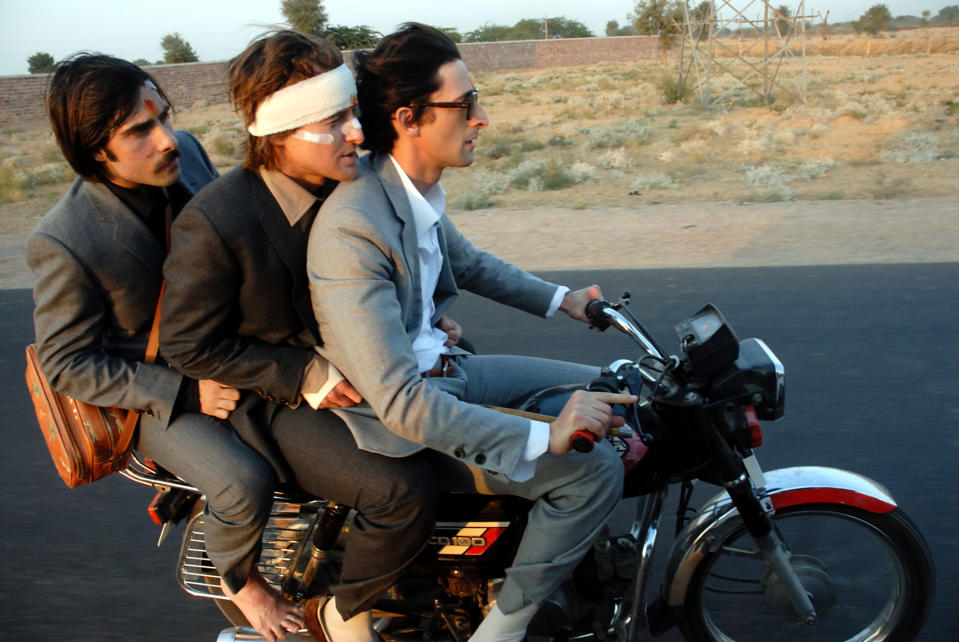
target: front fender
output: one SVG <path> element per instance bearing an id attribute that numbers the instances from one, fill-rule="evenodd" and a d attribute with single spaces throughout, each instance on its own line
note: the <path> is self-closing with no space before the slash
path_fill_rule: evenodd
<path id="1" fill-rule="evenodd" d="M 774 470 L 765 473 L 766 485 L 759 490 L 761 498 L 768 498 L 776 510 L 800 504 L 839 504 L 852 506 L 874 513 L 885 513 L 898 507 L 888 490 L 876 482 L 863 476 L 836 468 L 804 466 Z M 669 609 L 682 606 L 692 576 L 704 557 L 710 553 L 735 530 L 741 526 L 737 511 L 726 492 L 720 492 L 709 500 L 686 527 L 675 542 L 666 568 L 662 596 Z"/>

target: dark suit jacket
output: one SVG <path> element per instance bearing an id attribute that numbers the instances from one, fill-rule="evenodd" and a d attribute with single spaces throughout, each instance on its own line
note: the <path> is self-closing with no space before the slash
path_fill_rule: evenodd
<path id="1" fill-rule="evenodd" d="M 77 178 L 64 197 L 38 224 L 27 240 L 27 260 L 36 277 L 34 322 L 41 368 L 53 387 L 78 399 L 98 405 L 135 409 L 148 415 L 140 421 L 158 421 L 164 426 L 169 423 L 182 376 L 163 364 L 146 365 L 143 361 L 162 280 L 161 268 L 165 252 L 143 220 L 118 199 L 105 185 Z M 199 143 L 187 132 L 175 132 L 181 150 L 181 183 L 190 188 L 210 182 L 218 175 Z"/>
<path id="2" fill-rule="evenodd" d="M 244 439 L 270 460 L 281 481 L 289 480 L 289 470 L 266 431 L 279 404 L 298 406 L 304 371 L 314 357 L 319 338 L 311 306 L 305 267 L 306 235 L 291 225 L 258 174 L 238 167 L 205 188 L 189 202 L 172 227 L 172 250 L 163 268 L 166 282 L 160 335 L 162 356 L 177 368 L 197 379 L 212 379 L 256 394 L 246 394 L 229 420 Z"/>

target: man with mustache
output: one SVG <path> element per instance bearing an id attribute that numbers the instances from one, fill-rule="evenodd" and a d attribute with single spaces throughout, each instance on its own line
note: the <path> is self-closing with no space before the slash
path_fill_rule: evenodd
<path id="1" fill-rule="evenodd" d="M 207 497 L 206 544 L 208 556 L 242 602 L 259 589 L 255 568 L 261 531 L 272 504 L 273 476 L 269 466 L 224 420 L 236 406 L 240 392 L 208 378 L 190 379 L 161 361 L 143 362 L 162 282 L 162 264 L 169 247 L 169 226 L 193 194 L 219 175 L 193 135 L 172 129 L 170 100 L 150 74 L 127 61 L 100 54 L 79 54 L 60 63 L 51 77 L 46 105 L 56 140 L 65 158 L 79 176 L 59 203 L 38 224 L 27 241 L 27 260 L 36 277 L 34 323 L 41 367 L 52 387 L 73 397 L 99 406 L 127 408 L 141 413 L 134 448 L 197 487 Z M 298 614 L 267 603 L 250 617 L 297 626 Z"/>

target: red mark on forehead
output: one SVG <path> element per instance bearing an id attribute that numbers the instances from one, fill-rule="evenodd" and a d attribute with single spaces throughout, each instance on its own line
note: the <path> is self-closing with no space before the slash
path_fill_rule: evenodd
<path id="1" fill-rule="evenodd" d="M 151 117 L 155 118 L 159 115 L 160 111 L 154 101 L 150 99 L 146 99 L 144 102 L 144 106 L 146 111 Z"/>

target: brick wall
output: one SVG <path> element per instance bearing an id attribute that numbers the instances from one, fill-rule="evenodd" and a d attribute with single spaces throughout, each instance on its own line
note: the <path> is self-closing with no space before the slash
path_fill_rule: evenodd
<path id="1" fill-rule="evenodd" d="M 487 71 L 575 66 L 607 61 L 649 60 L 659 58 L 658 38 L 654 36 L 614 37 L 485 43 L 467 43 L 459 45 L 464 61 L 472 71 Z M 225 82 L 227 61 L 207 63 L 194 63 L 152 66 L 148 69 L 164 89 L 176 106 L 183 108 L 227 102 Z M 28 75 L 24 76 L 0 76 L 0 126 L 6 127 L 45 121 L 44 99 L 48 75 Z"/>

